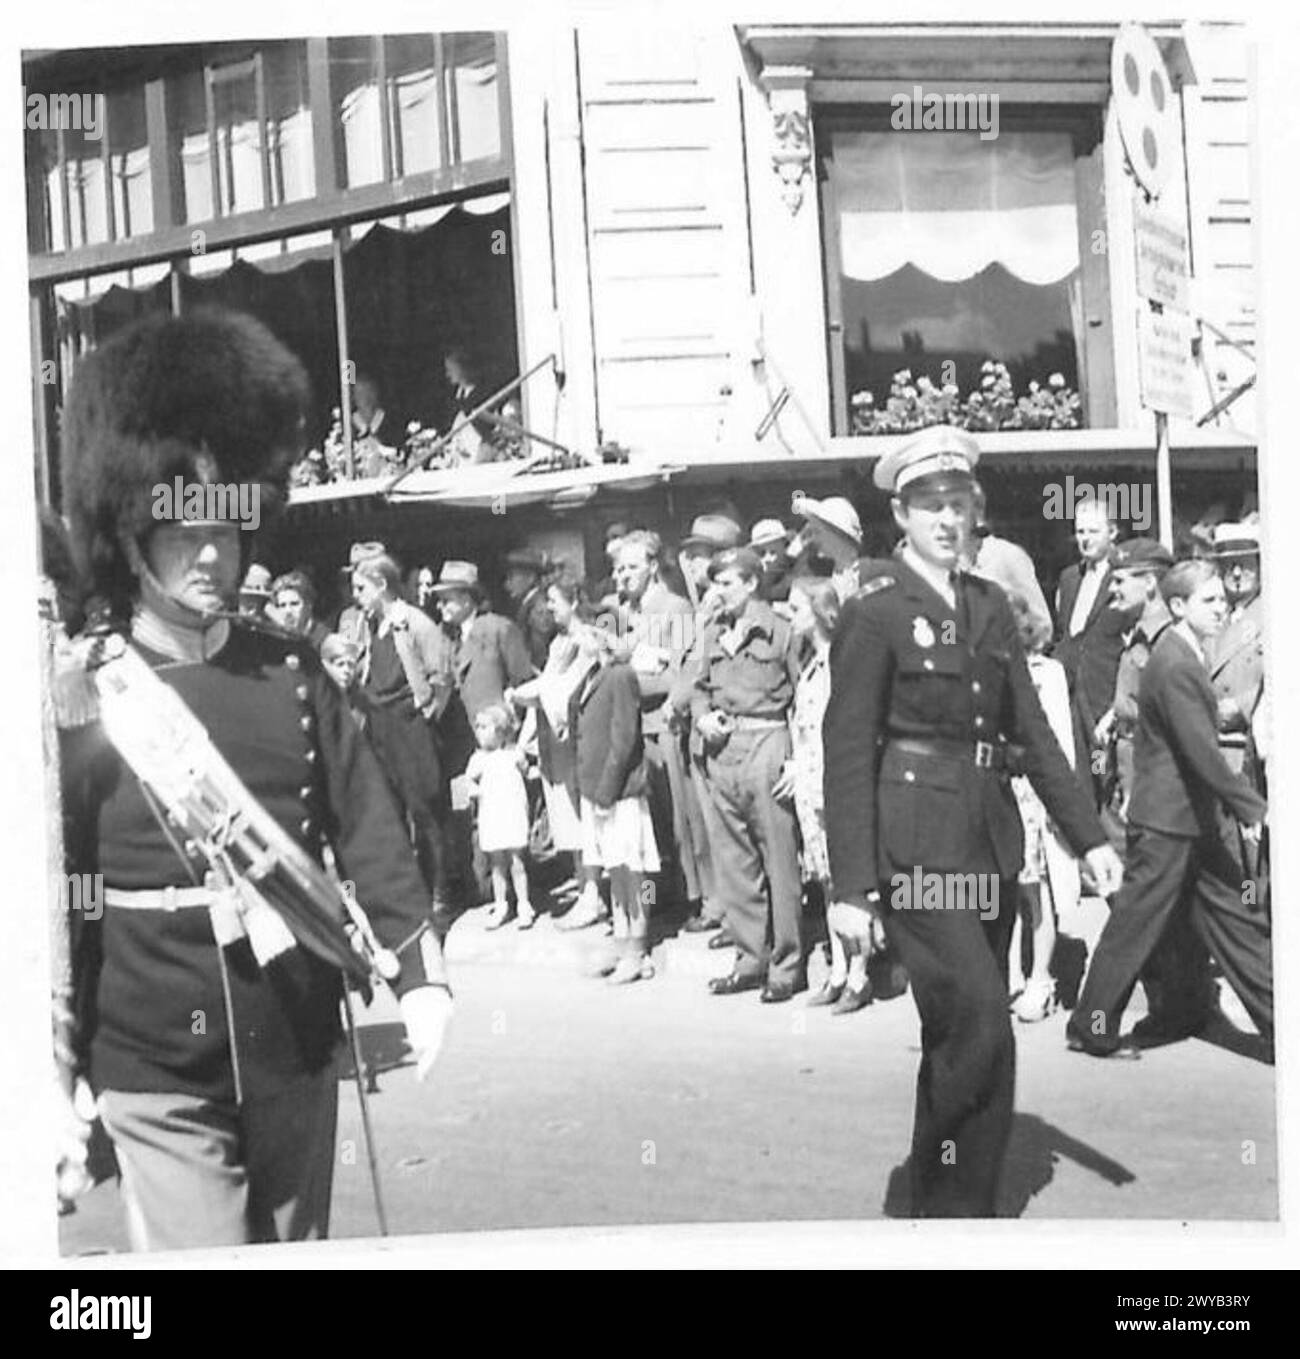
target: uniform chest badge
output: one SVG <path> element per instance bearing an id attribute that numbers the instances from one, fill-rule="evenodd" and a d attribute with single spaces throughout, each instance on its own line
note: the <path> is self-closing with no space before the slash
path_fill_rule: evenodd
<path id="1" fill-rule="evenodd" d="M 920 648 L 932 648 L 936 643 L 936 637 L 933 629 L 928 619 L 923 616 L 917 616 L 913 621 L 913 639 Z"/>

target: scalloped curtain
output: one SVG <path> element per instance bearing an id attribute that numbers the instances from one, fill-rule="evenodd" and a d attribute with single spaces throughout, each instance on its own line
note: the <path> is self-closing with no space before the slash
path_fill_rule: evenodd
<path id="1" fill-rule="evenodd" d="M 883 279 L 909 264 L 938 280 L 952 283 L 970 279 L 995 262 L 1026 283 L 1042 285 L 1063 281 L 1079 267 L 1074 155 L 1070 133 L 1006 132 L 987 142 L 970 133 L 839 132 L 833 134 L 831 166 L 840 220 L 841 269 L 845 276 L 865 283 Z"/>

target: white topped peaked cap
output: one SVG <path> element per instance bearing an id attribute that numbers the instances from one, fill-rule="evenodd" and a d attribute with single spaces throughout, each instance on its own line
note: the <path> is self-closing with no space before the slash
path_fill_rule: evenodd
<path id="1" fill-rule="evenodd" d="M 923 477 L 947 474 L 957 480 L 971 480 L 980 456 L 979 445 L 974 437 L 965 431 L 946 425 L 935 425 L 927 428 L 905 443 L 880 459 L 874 470 L 873 481 L 880 490 L 896 494 L 909 484 Z"/>
<path id="2" fill-rule="evenodd" d="M 1260 551 L 1259 527 L 1256 523 L 1222 523 L 1216 526 L 1213 533 L 1213 554 L 1217 557 L 1258 555 Z"/>

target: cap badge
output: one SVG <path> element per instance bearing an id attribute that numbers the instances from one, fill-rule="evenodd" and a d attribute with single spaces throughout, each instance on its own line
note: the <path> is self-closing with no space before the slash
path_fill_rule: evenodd
<path id="1" fill-rule="evenodd" d="M 957 455 L 945 452 L 938 455 L 938 462 L 940 470 L 945 471 L 950 471 L 959 466 L 961 461 Z"/>
<path id="2" fill-rule="evenodd" d="M 936 637 L 933 629 L 928 619 L 923 616 L 917 616 L 913 621 L 913 639 L 919 647 L 928 649 L 934 646 L 936 642 Z"/>

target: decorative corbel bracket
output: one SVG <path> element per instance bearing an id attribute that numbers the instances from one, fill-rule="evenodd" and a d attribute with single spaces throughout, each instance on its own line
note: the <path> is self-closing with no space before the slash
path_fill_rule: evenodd
<path id="1" fill-rule="evenodd" d="M 766 93 L 773 120 L 774 147 L 772 154 L 773 168 L 781 183 L 782 197 L 792 216 L 797 214 L 803 202 L 806 181 L 811 171 L 813 148 L 809 109 L 808 92 L 813 73 L 810 68 L 801 66 L 767 66 L 762 71 L 759 80 Z"/>

